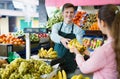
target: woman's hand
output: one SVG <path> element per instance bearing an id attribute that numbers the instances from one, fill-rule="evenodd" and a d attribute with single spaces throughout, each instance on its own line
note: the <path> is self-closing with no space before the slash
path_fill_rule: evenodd
<path id="1" fill-rule="evenodd" d="M 83 52 L 79 52 L 77 48 L 73 46 L 70 48 L 69 49 L 71 53 L 80 54 L 88 55 L 89 57 L 90 53 L 88 50 L 86 50 Z"/>
<path id="2" fill-rule="evenodd" d="M 83 53 L 86 55 L 90 56 L 90 52 L 87 50 L 86 49 Z"/>

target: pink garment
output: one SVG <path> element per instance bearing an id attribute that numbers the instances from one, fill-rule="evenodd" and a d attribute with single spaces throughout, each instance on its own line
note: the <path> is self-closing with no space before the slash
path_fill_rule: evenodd
<path id="1" fill-rule="evenodd" d="M 86 74 L 90 73 L 94 73 L 93 75 L 93 79 L 117 79 L 117 72 L 116 67 L 115 52 L 113 50 L 112 45 L 111 47 L 112 40 L 110 39 L 108 39 L 106 43 L 102 46 L 94 50 L 93 55 L 92 53 L 90 57 L 86 62 L 80 54 L 77 54 L 76 57 L 76 61 L 81 71 L 82 72 Z"/>

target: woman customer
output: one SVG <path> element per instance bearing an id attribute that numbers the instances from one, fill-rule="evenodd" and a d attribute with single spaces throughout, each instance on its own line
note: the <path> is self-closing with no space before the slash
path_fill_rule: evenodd
<path id="1" fill-rule="evenodd" d="M 90 55 L 88 51 L 83 52 L 86 54 L 91 56 L 90 57 L 86 62 L 83 57 L 78 50 L 74 47 L 70 48 L 70 51 L 75 53 L 76 55 L 76 60 L 77 64 L 79 67 L 81 71 L 82 72 L 86 74 L 89 73 L 94 73 L 93 78 L 94 79 L 120 79 L 120 11 L 117 7 L 117 6 L 110 4 L 106 5 L 105 5 L 100 8 L 98 12 L 98 23 L 99 27 L 102 32 L 102 33 L 107 35 L 107 41 L 100 47 L 94 50 L 95 51 L 91 54 Z"/>

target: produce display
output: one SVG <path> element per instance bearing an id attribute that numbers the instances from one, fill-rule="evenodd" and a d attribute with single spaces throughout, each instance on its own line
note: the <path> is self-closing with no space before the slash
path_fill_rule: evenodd
<path id="1" fill-rule="evenodd" d="M 84 19 L 84 20 L 83 24 L 81 28 L 85 30 L 87 30 L 91 27 L 89 26 L 92 26 L 93 23 L 97 22 L 97 20 L 96 16 L 97 18 L 96 14 L 87 14 Z"/>
<path id="2" fill-rule="evenodd" d="M 39 34 L 33 33 L 31 34 L 30 35 L 30 41 L 33 42 L 39 42 L 40 40 L 39 36 L 37 35 Z"/>
<path id="3" fill-rule="evenodd" d="M 0 43 L 4 44 L 8 44 L 19 45 L 25 45 L 25 41 L 24 43 L 23 39 L 19 38 L 16 37 L 11 34 L 7 35 L 4 34 L 0 35 Z"/>
<path id="4" fill-rule="evenodd" d="M 22 36 L 26 35 L 25 34 L 22 30 L 20 30 L 18 31 L 14 33 L 13 32 L 13 36 L 17 37 Z"/>
<path id="5" fill-rule="evenodd" d="M 45 38 L 50 36 L 46 33 L 39 33 L 38 36 L 40 38 Z"/>
<path id="6" fill-rule="evenodd" d="M 93 23 L 90 27 L 89 30 L 100 30 L 98 26 L 98 23 L 97 22 Z"/>
<path id="7" fill-rule="evenodd" d="M 91 79 L 89 77 L 85 77 L 81 74 L 77 75 L 72 76 L 72 78 L 70 79 Z"/>
<path id="8" fill-rule="evenodd" d="M 67 76 L 65 71 L 63 70 L 60 71 L 60 69 L 57 74 L 50 79 L 67 79 Z"/>
<path id="9" fill-rule="evenodd" d="M 30 41 L 33 42 L 38 42 L 40 39 L 39 35 L 40 37 L 40 35 L 35 33 L 31 33 L 30 36 Z M 13 36 L 24 39 L 25 41 L 25 33 L 21 30 L 18 31 L 14 33 L 13 32 Z"/>
<path id="10" fill-rule="evenodd" d="M 41 77 L 41 75 L 46 74 L 48 74 L 53 71 L 53 68 L 45 62 L 40 60 L 35 60 L 31 59 L 27 60 L 19 58 L 17 59 L 16 59 L 9 64 L 4 68 L 0 68 L 0 79 L 45 79 Z"/>
<path id="11" fill-rule="evenodd" d="M 54 12 L 56 13 L 52 16 L 54 17 L 49 18 L 47 23 L 46 26 L 47 28 L 51 29 L 53 25 L 59 22 L 62 22 L 63 20 L 62 14 L 61 10 L 58 10 Z"/>
<path id="12" fill-rule="evenodd" d="M 45 43 L 50 41 L 50 39 L 49 34 L 45 33 L 39 33 L 38 36 L 40 39 L 40 43 Z"/>
<path id="13" fill-rule="evenodd" d="M 57 58 L 57 52 L 53 50 L 52 46 L 48 51 L 46 49 L 42 48 L 39 50 L 38 55 L 40 58 L 48 58 L 52 59 Z"/>
<path id="14" fill-rule="evenodd" d="M 7 62 L 0 60 L 0 79 L 44 79 L 46 78 L 42 78 L 41 75 L 46 74 L 50 74 L 53 70 L 53 68 L 45 62 L 44 61 L 31 59 L 27 60 L 21 58 L 17 58 L 9 64 L 7 64 L 3 69 L 2 65 L 3 63 L 7 63 Z M 84 30 L 92 30 L 90 31 L 96 30 L 100 30 L 98 26 L 97 20 L 96 17 L 97 17 L 96 14 L 87 14 L 87 13 L 82 11 L 78 11 L 73 19 L 73 22 Z M 81 54 L 84 55 L 83 53 L 87 48 L 93 51 L 96 48 L 100 47 L 103 43 L 104 42 L 102 38 L 90 37 L 84 37 L 82 41 L 84 42 L 81 44 L 76 40 L 78 39 L 73 39 L 69 41 L 68 46 L 69 48 L 76 47 Z M 25 36 L 24 32 L 20 30 L 15 33 L 6 35 L 4 34 L 0 35 L 0 43 L 3 44 L 12 44 L 18 46 L 25 45 Z M 54 59 L 58 57 L 57 52 L 53 50 L 53 48 L 52 47 L 47 50 L 41 47 L 42 48 L 38 50 L 38 54 L 39 58 L 52 59 Z M 48 23 L 47 21 L 46 28 L 52 29 L 50 28 L 55 24 L 59 22 L 62 22 L 63 20 L 62 14 L 60 10 L 57 10 L 53 16 L 54 17 L 49 18 Z M 46 38 L 49 38 L 49 35 L 46 33 L 41 33 L 37 34 L 35 33 L 31 33 L 30 36 L 30 41 L 33 42 L 39 42 L 44 38 L 43 40 L 45 41 Z M 59 70 L 56 75 L 51 78 L 52 79 L 67 79 L 67 75 L 65 71 L 63 70 Z M 85 77 L 81 74 L 77 75 L 73 75 L 71 79 L 90 79 L 89 77 Z M 21 38 L 18 37 L 24 36 L 24 40 Z"/>
<path id="15" fill-rule="evenodd" d="M 73 19 L 73 23 L 74 23 L 80 27 L 83 21 L 83 19 L 86 15 L 86 12 L 80 11 L 78 11 L 75 15 L 75 17 Z"/>
<path id="16" fill-rule="evenodd" d="M 84 37 L 83 40 L 84 46 L 85 44 L 87 48 L 88 47 L 90 50 L 94 50 L 96 48 L 100 47 L 103 43 L 103 39 L 101 38 L 96 38 L 92 37 L 94 38 L 90 37 Z"/>
<path id="17" fill-rule="evenodd" d="M 71 48 L 73 46 L 74 46 L 78 49 L 80 53 L 84 52 L 86 49 L 86 47 L 85 46 L 80 44 L 77 40 L 78 39 L 74 39 L 70 40 L 70 42 L 68 43 L 68 47 Z"/>

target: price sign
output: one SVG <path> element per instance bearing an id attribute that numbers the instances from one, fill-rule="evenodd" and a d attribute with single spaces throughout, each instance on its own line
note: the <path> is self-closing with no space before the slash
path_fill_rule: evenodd
<path id="1" fill-rule="evenodd" d="M 24 32 L 27 33 L 47 33 L 48 30 L 45 28 L 24 28 Z"/>

